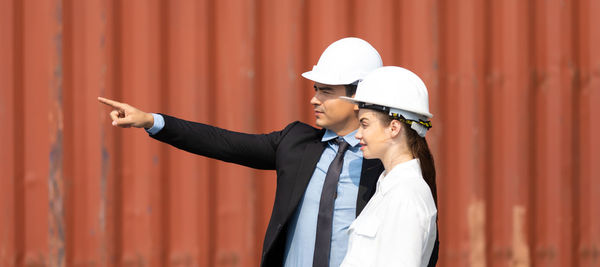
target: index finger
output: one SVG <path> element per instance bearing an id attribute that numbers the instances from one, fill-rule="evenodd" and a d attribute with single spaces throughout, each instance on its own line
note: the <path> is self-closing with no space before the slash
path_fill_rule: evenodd
<path id="1" fill-rule="evenodd" d="M 102 103 L 110 106 L 114 108 L 124 109 L 124 104 L 116 101 L 101 97 L 96 98 Z"/>

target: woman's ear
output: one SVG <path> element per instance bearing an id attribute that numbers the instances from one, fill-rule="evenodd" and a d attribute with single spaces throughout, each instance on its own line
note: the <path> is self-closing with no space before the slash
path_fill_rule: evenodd
<path id="1" fill-rule="evenodd" d="M 401 122 L 397 120 L 392 120 L 389 126 L 391 137 L 394 138 L 398 136 L 399 136 L 403 126 Z"/>

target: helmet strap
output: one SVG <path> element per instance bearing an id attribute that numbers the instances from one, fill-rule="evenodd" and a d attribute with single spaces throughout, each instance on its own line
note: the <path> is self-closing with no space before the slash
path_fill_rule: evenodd
<path id="1" fill-rule="evenodd" d="M 397 120 L 404 123 L 408 125 L 420 135 L 418 136 L 425 137 L 426 132 L 432 127 L 431 121 L 422 119 L 424 117 L 417 114 L 398 109 L 388 107 L 380 105 L 361 102 L 358 103 L 359 108 L 370 109 L 381 111 L 388 113 L 390 118 L 393 120 Z"/>

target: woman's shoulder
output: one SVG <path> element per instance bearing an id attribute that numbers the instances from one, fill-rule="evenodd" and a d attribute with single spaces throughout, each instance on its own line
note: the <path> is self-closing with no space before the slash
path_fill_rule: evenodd
<path id="1" fill-rule="evenodd" d="M 395 168 L 385 179 L 394 180 L 393 185 L 391 186 L 389 191 L 401 191 L 403 194 L 399 194 L 399 198 L 403 196 L 408 197 L 415 195 L 423 194 L 427 193 L 431 194 L 429 187 L 423 178 L 421 170 L 417 160 L 412 160 L 410 163 L 398 169 Z"/>
<path id="2" fill-rule="evenodd" d="M 420 172 L 403 172 L 402 177 L 398 177 L 398 182 L 393 185 L 386 193 L 386 197 L 395 207 L 410 210 L 412 209 L 422 211 L 428 214 L 436 214 L 437 210 L 435 204 L 431 191 L 429 187 L 423 178 Z"/>

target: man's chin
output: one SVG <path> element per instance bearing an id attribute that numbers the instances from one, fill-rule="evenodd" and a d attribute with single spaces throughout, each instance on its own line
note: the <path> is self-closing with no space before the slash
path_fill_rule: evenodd
<path id="1" fill-rule="evenodd" d="M 324 123 L 322 119 L 317 118 L 315 121 L 315 124 L 319 127 L 323 128 L 327 128 L 327 125 Z"/>

